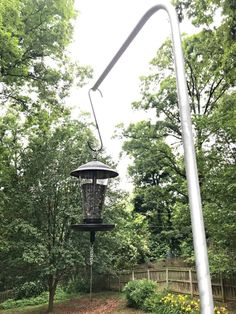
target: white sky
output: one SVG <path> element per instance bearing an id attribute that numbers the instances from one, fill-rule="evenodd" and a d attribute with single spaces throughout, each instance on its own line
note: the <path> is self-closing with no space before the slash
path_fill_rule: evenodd
<path id="1" fill-rule="evenodd" d="M 121 187 L 131 191 L 132 186 L 130 180 L 127 176 L 126 171 L 128 160 L 125 156 L 121 158 L 119 156 L 122 144 L 120 140 L 116 139 L 112 139 L 116 125 L 120 123 L 128 124 L 144 118 L 145 113 L 136 113 L 131 110 L 131 102 L 139 99 L 139 77 L 148 73 L 149 61 L 154 57 L 156 52 L 165 39 L 170 35 L 170 27 L 166 12 L 161 10 L 154 14 L 143 28 L 118 62 L 106 78 L 99 88 L 103 94 L 103 98 L 100 97 L 98 92 L 92 94 L 97 118 L 106 152 L 111 155 L 114 161 L 118 163 L 117 169 L 120 175 L 121 183 Z M 134 27 L 147 10 L 158 2 L 151 0 L 75 0 L 76 9 L 80 12 L 75 26 L 74 35 L 74 41 L 71 47 L 71 52 L 74 58 L 79 61 L 81 65 L 90 65 L 94 71 L 94 77 L 89 84 L 82 88 L 73 90 L 69 99 L 70 104 L 76 108 L 74 112 L 75 118 L 79 110 L 91 112 L 87 89 L 91 88 Z M 181 27 L 181 32 L 193 32 L 192 24 L 186 24 Z"/>

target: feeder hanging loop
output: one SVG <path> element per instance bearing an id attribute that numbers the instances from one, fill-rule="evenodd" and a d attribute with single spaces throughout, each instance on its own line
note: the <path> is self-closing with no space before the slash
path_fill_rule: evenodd
<path id="1" fill-rule="evenodd" d="M 92 151 L 96 153 L 100 152 L 103 148 L 103 143 L 100 131 L 97 120 L 93 104 L 91 96 L 91 94 L 92 88 L 91 90 L 90 88 L 88 93 L 91 107 L 95 123 L 95 124 L 97 130 L 100 143 L 100 147 L 97 149 L 93 148 L 90 142 L 88 142 L 88 145 L 91 150 Z M 101 96 L 102 97 L 103 97 L 102 92 L 98 89 L 97 88 L 97 92 L 98 90 Z"/>

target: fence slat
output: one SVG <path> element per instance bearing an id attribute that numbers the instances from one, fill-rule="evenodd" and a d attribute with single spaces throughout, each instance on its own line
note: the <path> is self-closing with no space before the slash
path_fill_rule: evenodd
<path id="1" fill-rule="evenodd" d="M 222 294 L 222 301 L 225 302 L 225 296 L 224 289 L 224 285 L 222 273 L 220 275 L 221 292 Z"/>
<path id="2" fill-rule="evenodd" d="M 169 271 L 167 266 L 166 271 L 166 287 L 168 290 L 169 284 Z"/>

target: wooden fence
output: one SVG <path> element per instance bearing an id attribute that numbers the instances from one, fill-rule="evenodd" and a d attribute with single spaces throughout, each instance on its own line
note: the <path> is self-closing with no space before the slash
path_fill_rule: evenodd
<path id="1" fill-rule="evenodd" d="M 124 271 L 117 275 L 104 275 L 94 274 L 93 290 L 95 291 L 108 290 L 121 291 L 125 284 L 132 280 L 141 279 L 145 278 L 157 282 L 159 291 L 167 287 L 169 291 L 184 294 L 189 294 L 193 297 L 199 297 L 196 272 L 193 268 L 170 268 L 172 267 L 164 268 L 165 267 L 157 269 L 147 269 L 128 271 Z M 236 278 L 225 278 L 221 275 L 212 277 L 212 287 L 214 300 L 224 302 L 236 302 Z M 11 290 L 0 293 L 0 303 L 14 296 L 13 290 Z M 84 279 L 87 275 L 83 273 Z"/>
<path id="2" fill-rule="evenodd" d="M 103 278 L 103 283 L 108 290 L 122 290 L 126 283 L 132 280 L 141 279 L 145 278 L 157 282 L 160 290 L 167 288 L 172 292 L 184 294 L 189 294 L 193 297 L 199 296 L 197 281 L 196 271 L 191 268 L 161 268 L 159 269 L 147 269 L 143 270 L 123 271 L 118 276 L 111 275 L 107 275 L 106 278 Z M 236 302 L 236 278 L 223 278 L 222 275 L 212 277 L 212 286 L 213 296 L 214 300 L 224 302 Z"/>
<path id="3" fill-rule="evenodd" d="M 0 303 L 4 302 L 5 301 L 14 297 L 14 291 L 12 290 L 7 290 L 9 291 L 0 292 Z"/>

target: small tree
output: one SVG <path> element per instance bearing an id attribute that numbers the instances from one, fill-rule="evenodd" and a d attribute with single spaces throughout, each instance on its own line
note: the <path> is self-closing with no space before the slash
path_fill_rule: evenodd
<path id="1" fill-rule="evenodd" d="M 84 264 L 82 250 L 77 248 L 83 247 L 83 239 L 72 237 L 71 224 L 80 220 L 81 195 L 78 190 L 78 184 L 69 176 L 70 172 L 80 164 L 85 162 L 88 156 L 87 141 L 92 135 L 84 123 L 70 121 L 69 117 L 61 118 L 60 122 L 56 121 L 47 125 L 47 111 L 41 111 L 38 116 L 39 122 L 43 116 L 43 124 L 30 131 L 27 137 L 27 147 L 20 146 L 20 140 L 9 135 L 4 141 L 18 142 L 17 151 L 8 156 L 8 165 L 14 161 L 8 179 L 2 187 L 4 196 L 3 213 L 4 240 L 9 245 L 3 256 L 2 265 L 9 261 L 8 272 L 12 274 L 16 273 L 19 281 L 33 280 L 40 278 L 47 281 L 49 292 L 49 312 L 53 307 L 53 300 L 58 282 L 64 277 L 71 273 L 76 266 Z"/>

